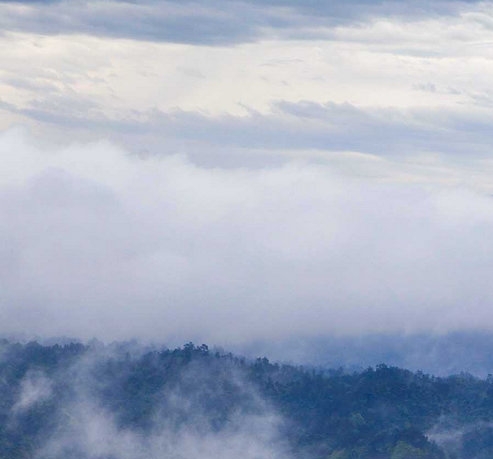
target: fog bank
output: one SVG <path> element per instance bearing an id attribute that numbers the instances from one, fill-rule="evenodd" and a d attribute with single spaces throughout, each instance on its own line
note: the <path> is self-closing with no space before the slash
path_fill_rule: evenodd
<path id="1" fill-rule="evenodd" d="M 262 169 L 201 167 L 181 156 L 137 158 L 107 142 L 45 148 L 23 131 L 11 130 L 0 134 L 2 173 L 0 177 L 0 286 L 1 333 L 5 335 L 95 337 L 105 340 L 137 338 L 169 343 L 191 341 L 223 344 L 302 336 L 380 332 L 413 332 L 489 328 L 493 314 L 489 306 L 493 298 L 489 274 L 493 263 L 493 202 L 486 192 L 407 170 L 404 162 L 397 175 L 358 176 L 329 162 L 297 161 Z M 352 159 L 355 168 L 369 157 Z"/>

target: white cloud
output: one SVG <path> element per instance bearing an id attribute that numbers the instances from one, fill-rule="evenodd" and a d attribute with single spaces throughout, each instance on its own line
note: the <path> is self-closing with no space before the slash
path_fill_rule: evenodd
<path id="1" fill-rule="evenodd" d="M 366 170 L 369 158 L 343 155 L 326 164 L 293 162 L 283 166 L 261 169 L 200 168 L 182 157 L 138 159 L 107 143 L 76 145 L 56 151 L 32 146 L 28 136 L 13 130 L 0 135 L 0 150 L 6 173 L 0 177 L 0 234 L 2 246 L 0 269 L 2 332 L 32 335 L 73 335 L 84 338 L 121 339 L 135 337 L 165 341 L 194 339 L 222 343 L 296 335 L 383 330 L 444 330 L 485 327 L 491 320 L 489 305 L 493 296 L 489 283 L 493 247 L 488 236 L 493 229 L 493 200 L 485 193 L 492 166 L 479 160 L 475 172 L 477 189 L 463 187 L 467 174 L 452 163 L 431 162 L 418 164 L 380 160 L 379 174 L 359 178 L 358 166 Z"/>

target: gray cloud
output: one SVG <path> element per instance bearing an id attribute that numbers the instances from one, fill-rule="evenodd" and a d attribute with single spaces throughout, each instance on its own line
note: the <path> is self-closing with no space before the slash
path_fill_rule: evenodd
<path id="1" fill-rule="evenodd" d="M 128 38 L 143 40 L 215 45 L 219 45 L 249 41 L 280 33 L 299 38 L 325 36 L 320 29 L 347 22 L 382 16 L 398 16 L 402 18 L 416 18 L 447 14 L 455 15 L 472 3 L 480 3 L 474 0 L 462 1 L 438 1 L 434 2 L 393 0 L 387 1 L 371 1 L 363 0 L 324 2 L 317 0 L 302 2 L 293 0 L 247 1 L 153 1 L 137 2 L 115 1 L 106 2 L 90 1 L 3 1 L 0 19 L 0 29 L 4 31 L 21 31 L 45 34 L 78 33 L 101 36 Z M 20 10 L 17 5 L 24 5 Z"/>

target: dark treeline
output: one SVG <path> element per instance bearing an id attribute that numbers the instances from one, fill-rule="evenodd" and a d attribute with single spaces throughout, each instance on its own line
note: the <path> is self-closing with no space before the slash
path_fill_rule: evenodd
<path id="1" fill-rule="evenodd" d="M 178 429 L 184 424 L 214 432 L 223 432 L 234 417 L 261 414 L 265 409 L 274 412 L 284 421 L 278 425 L 279 436 L 285 439 L 289 454 L 296 458 L 331 459 L 446 459 L 483 459 L 493 457 L 493 378 L 479 379 L 466 374 L 441 378 L 383 365 L 353 373 L 336 370 L 317 370 L 271 363 L 266 359 L 249 360 L 191 344 L 172 350 L 139 351 L 127 345 L 108 347 L 76 344 L 45 346 L 35 343 L 19 344 L 3 341 L 0 347 L 0 459 L 50 457 L 42 451 L 47 439 L 55 438 L 79 413 L 70 409 L 75 399 L 96 401 L 99 408 L 112 415 L 118 430 L 137 432 L 144 436 L 155 429 L 157 419 L 169 429 Z M 71 445 L 64 453 L 71 458 L 119 459 L 110 455 L 91 456 Z"/>

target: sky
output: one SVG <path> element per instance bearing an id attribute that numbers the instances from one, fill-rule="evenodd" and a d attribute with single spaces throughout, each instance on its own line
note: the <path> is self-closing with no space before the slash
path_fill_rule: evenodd
<path id="1" fill-rule="evenodd" d="M 7 336 L 69 336 L 83 339 L 122 340 L 135 338 L 166 343 L 194 340 L 223 345 L 316 336 L 351 336 L 372 333 L 441 333 L 492 329 L 493 195 L 493 2 L 396 0 L 383 1 L 209 0 L 77 1 L 0 1 L 0 334 Z"/>

